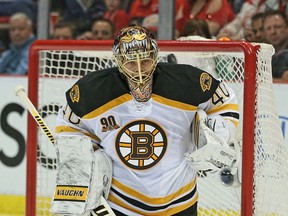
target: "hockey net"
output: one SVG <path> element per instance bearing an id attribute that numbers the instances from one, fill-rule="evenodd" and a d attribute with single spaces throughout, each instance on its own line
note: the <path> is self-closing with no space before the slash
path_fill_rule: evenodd
<path id="1" fill-rule="evenodd" d="M 198 177 L 199 201 L 199 215 L 285 215 L 288 211 L 288 207 L 286 203 L 288 188 L 286 183 L 288 176 L 288 155 L 281 129 L 274 97 L 271 70 L 271 57 L 274 51 L 271 45 L 263 44 L 250 44 L 245 42 L 193 41 L 159 41 L 160 53 L 160 61 L 175 63 L 191 64 L 209 72 L 229 84 L 235 90 L 240 106 L 240 123 L 237 134 L 237 138 L 242 147 L 242 187 L 228 187 L 223 185 L 218 174 L 210 174 Z M 29 97 L 38 110 L 48 126 L 53 132 L 56 113 L 65 101 L 65 93 L 77 79 L 88 73 L 96 73 L 100 69 L 115 66 L 111 50 L 112 41 L 60 41 L 45 40 L 34 43 L 30 50 L 29 69 Z M 56 177 L 56 154 L 53 146 L 43 132 L 39 129 L 31 116 L 28 116 L 27 172 L 27 193 L 26 216 L 50 215 L 49 210 Z"/>

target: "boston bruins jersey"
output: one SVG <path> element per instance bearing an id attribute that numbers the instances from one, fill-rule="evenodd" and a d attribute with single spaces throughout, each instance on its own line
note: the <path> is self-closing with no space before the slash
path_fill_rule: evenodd
<path id="1" fill-rule="evenodd" d="M 204 109 L 208 114 L 219 114 L 237 126 L 239 117 L 236 97 L 230 88 L 207 73 L 189 65 L 181 65 L 165 63 L 159 63 L 154 74 L 151 100 L 144 103 L 139 103 L 132 98 L 129 88 L 125 80 L 116 67 L 89 74 L 81 79 L 66 92 L 67 105 L 61 109 L 58 116 L 56 129 L 57 135 L 70 134 L 85 134 L 89 136 L 106 151 L 113 161 L 113 180 L 108 202 L 112 208 L 130 216 L 135 215 L 172 215 L 188 208 L 197 202 L 198 197 L 196 185 L 196 173 L 184 159 L 184 153 L 194 148 L 191 133 L 191 124 L 198 108 Z"/>

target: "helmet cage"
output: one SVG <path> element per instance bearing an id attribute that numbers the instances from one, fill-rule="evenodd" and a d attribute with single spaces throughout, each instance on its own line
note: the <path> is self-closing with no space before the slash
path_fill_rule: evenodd
<path id="1" fill-rule="evenodd" d="M 155 70 L 158 61 L 158 53 L 153 50 L 152 51 L 144 52 L 134 52 L 129 54 L 125 54 L 115 55 L 115 58 L 118 65 L 120 71 L 126 78 L 135 83 L 142 84 L 146 82 L 151 79 Z M 137 65 L 137 69 L 138 73 L 133 72 L 130 68 L 131 67 L 128 66 L 132 64 Z M 142 67 L 143 63 L 149 67 Z"/>

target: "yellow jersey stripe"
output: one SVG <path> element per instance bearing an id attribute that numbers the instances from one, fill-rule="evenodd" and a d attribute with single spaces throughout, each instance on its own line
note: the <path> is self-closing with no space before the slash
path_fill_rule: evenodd
<path id="1" fill-rule="evenodd" d="M 130 197 L 134 197 L 138 200 L 144 202 L 148 204 L 153 204 L 153 205 L 157 204 L 161 205 L 169 203 L 171 200 L 175 200 L 175 199 L 192 190 L 196 187 L 196 177 L 195 177 L 192 182 L 189 183 L 182 187 L 177 191 L 165 197 L 157 198 L 152 198 L 141 193 L 120 183 L 120 182 L 114 179 L 112 181 L 112 187 L 115 187 L 120 190 L 118 191 L 123 191 L 123 193 L 128 195 Z"/>
<path id="2" fill-rule="evenodd" d="M 162 104 L 166 105 L 183 110 L 191 111 L 195 111 L 197 110 L 197 106 L 195 106 L 188 104 L 173 100 L 165 98 L 155 94 L 152 94 L 152 99 L 157 102 Z"/>
<path id="3" fill-rule="evenodd" d="M 223 112 L 225 110 L 232 110 L 237 112 L 238 114 L 239 110 L 239 106 L 236 104 L 223 104 L 223 105 L 216 107 L 213 108 L 208 111 L 207 112 L 208 115 L 211 115 L 219 112 Z"/>
<path id="4" fill-rule="evenodd" d="M 94 118 L 102 114 L 107 111 L 112 109 L 117 106 L 122 104 L 132 99 L 132 97 L 131 95 L 127 93 L 109 102 L 98 108 L 87 114 L 82 117 L 84 119 L 89 119 Z"/>
<path id="5" fill-rule="evenodd" d="M 95 135 L 91 133 L 85 132 L 69 126 L 58 126 L 55 128 L 55 132 L 58 133 L 69 133 L 73 132 L 73 133 L 77 132 L 75 133 L 79 132 L 77 133 L 83 134 L 89 137 L 93 140 L 98 141 L 96 142 L 100 142 L 100 138 Z"/>
<path id="6" fill-rule="evenodd" d="M 198 200 L 198 193 L 194 194 L 193 198 L 188 200 L 189 201 L 184 201 L 175 205 L 176 206 L 172 206 L 163 210 L 160 210 L 160 207 L 158 211 L 153 210 L 155 211 L 152 212 L 143 210 L 144 209 L 140 210 L 139 209 L 132 206 L 118 199 L 117 197 L 110 193 L 109 196 L 108 200 L 120 206 L 133 212 L 137 213 L 141 215 L 157 216 L 161 215 L 162 216 L 170 216 L 174 214 L 178 213 L 187 209 L 195 204 Z"/>

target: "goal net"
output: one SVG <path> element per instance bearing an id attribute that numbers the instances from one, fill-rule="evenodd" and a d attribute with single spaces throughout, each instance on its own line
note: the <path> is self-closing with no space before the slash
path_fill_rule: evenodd
<path id="1" fill-rule="evenodd" d="M 285 215 L 288 211 L 287 198 L 288 186 L 286 182 L 288 178 L 288 154 L 280 126 L 273 90 L 271 70 L 271 58 L 274 51 L 271 45 L 263 44 L 252 44 L 245 42 L 227 41 L 223 42 L 215 41 L 159 41 L 160 55 L 160 61 L 181 64 L 190 64 L 211 73 L 215 77 L 220 78 L 234 89 L 240 105 L 240 122 L 237 134 L 237 139 L 242 147 L 242 186 L 225 186 L 220 179 L 219 173 L 203 175 L 199 175 L 198 179 L 199 199 L 199 215 Z M 112 41 L 65 41 L 41 40 L 35 42 L 30 49 L 29 70 L 29 97 L 50 129 L 54 132 L 54 124 L 57 112 L 61 106 L 65 104 L 65 93 L 79 78 L 88 73 L 97 73 L 97 70 L 115 66 L 111 50 Z M 26 216 L 50 215 L 49 210 L 55 184 L 57 164 L 55 150 L 49 140 L 29 114 L 28 121 L 27 166 L 27 193 Z"/>

